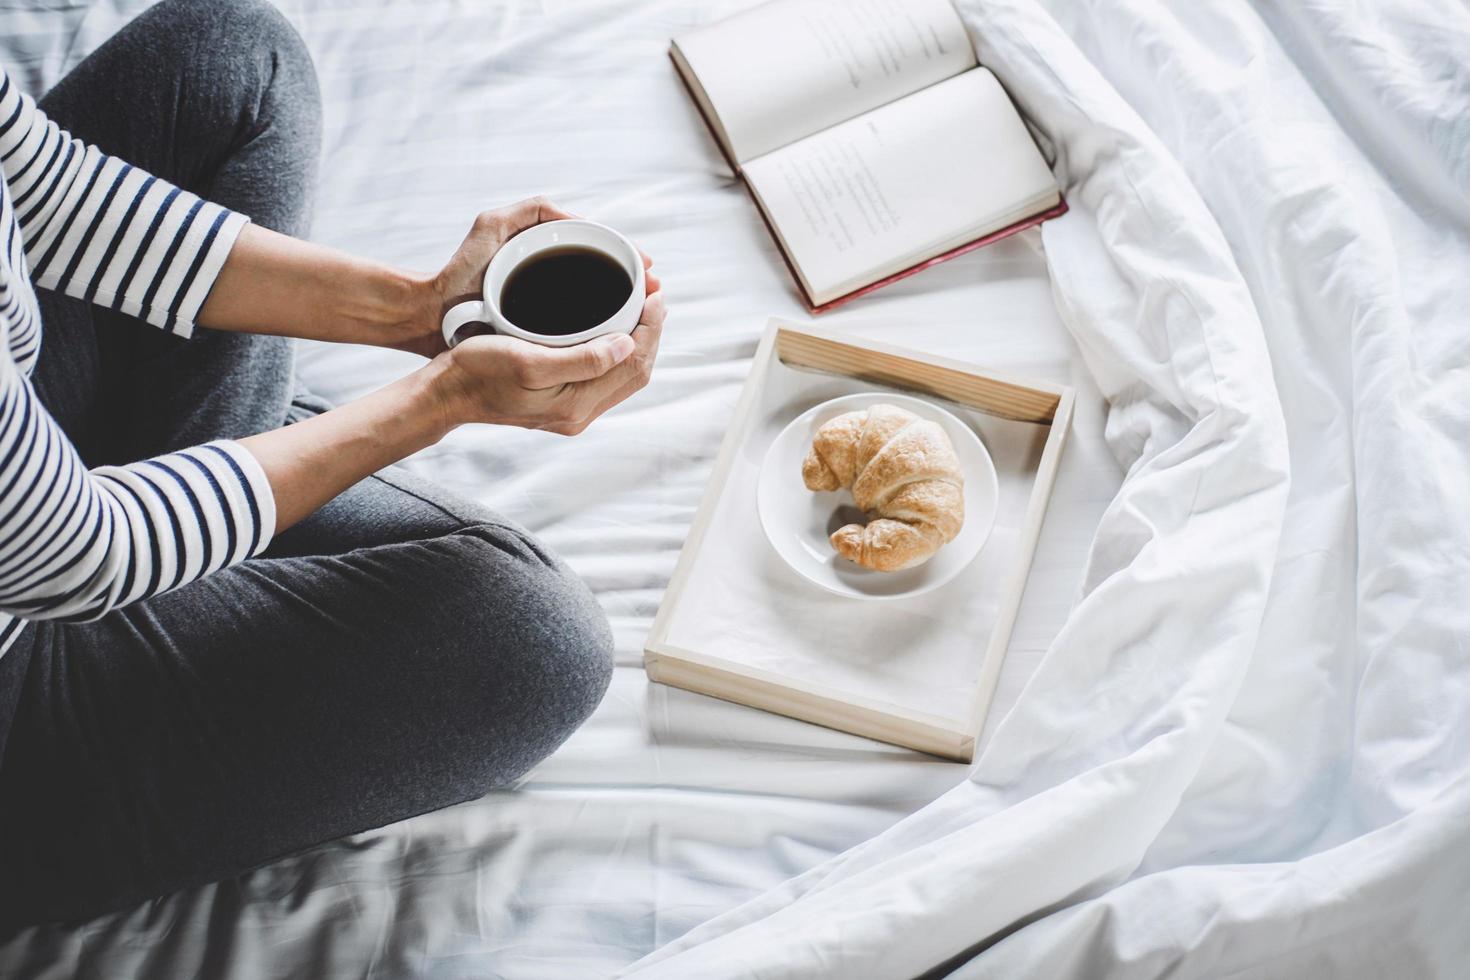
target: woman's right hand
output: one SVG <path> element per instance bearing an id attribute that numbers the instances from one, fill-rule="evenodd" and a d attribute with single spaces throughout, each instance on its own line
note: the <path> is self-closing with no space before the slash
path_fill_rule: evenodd
<path id="1" fill-rule="evenodd" d="M 573 435 L 647 383 L 664 321 L 664 301 L 654 278 L 641 321 L 631 335 L 609 335 L 570 348 L 548 348 L 504 336 L 475 336 L 440 354 L 425 367 L 355 401 L 277 429 L 239 440 L 260 462 L 275 496 L 276 533 L 289 527 L 359 480 L 440 440 L 450 429 L 467 422 L 510 424 Z"/>
<path id="2" fill-rule="evenodd" d="M 596 418 L 648 384 L 665 317 L 663 298 L 654 280 L 639 323 L 631 335 L 613 334 L 567 348 L 546 347 L 503 335 L 473 336 L 436 358 L 437 376 L 435 382 L 448 428 L 470 422 L 514 425 L 569 435 L 579 434 Z"/>
<path id="3" fill-rule="evenodd" d="M 452 428 L 468 422 L 511 424 L 571 435 L 582 432 L 595 418 L 647 385 L 666 316 L 660 280 L 651 271 L 645 275 L 647 294 L 640 322 L 631 335 L 609 335 L 570 348 L 549 348 L 504 336 L 473 336 L 452 349 L 438 353 L 427 365 L 377 391 L 329 411 L 239 441 L 261 464 L 275 499 L 275 532 L 291 526 L 361 479 L 438 441 Z"/>

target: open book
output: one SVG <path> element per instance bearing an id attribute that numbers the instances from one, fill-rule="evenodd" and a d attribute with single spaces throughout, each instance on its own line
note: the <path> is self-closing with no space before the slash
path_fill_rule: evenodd
<path id="1" fill-rule="evenodd" d="M 671 56 L 732 167 L 744 178 L 813 309 L 818 310 L 1066 211 L 1050 170 L 1013 105 L 991 72 L 979 66 L 963 23 L 948 0 L 775 0 L 673 39 Z"/>

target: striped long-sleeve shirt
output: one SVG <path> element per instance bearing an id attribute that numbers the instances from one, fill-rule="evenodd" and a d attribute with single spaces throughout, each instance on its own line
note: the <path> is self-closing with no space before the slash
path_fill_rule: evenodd
<path id="1" fill-rule="evenodd" d="M 29 378 L 41 352 L 43 333 L 34 287 L 53 290 L 125 313 L 186 338 L 246 219 L 102 153 L 62 131 L 0 70 L 0 350 L 0 656 L 29 619 L 88 620 L 125 604 L 178 587 L 259 552 L 267 545 L 275 524 L 274 499 L 262 469 L 248 450 L 224 440 L 123 466 L 88 468 L 34 392 Z"/>

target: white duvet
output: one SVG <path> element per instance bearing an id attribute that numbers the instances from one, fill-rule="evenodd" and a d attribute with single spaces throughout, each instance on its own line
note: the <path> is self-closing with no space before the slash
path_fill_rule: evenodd
<path id="1" fill-rule="evenodd" d="M 981 54 L 1052 143 L 1072 214 L 1043 230 L 1058 307 L 1109 403 L 1106 437 L 1128 474 L 1097 532 L 1080 598 L 1056 641 L 963 785 L 886 833 L 666 947 L 643 962 L 637 976 L 909 976 L 947 960 L 968 977 L 1456 976 L 1470 960 L 1470 553 L 1470 11 L 1446 4 L 1061 4 L 1062 25 L 1024 0 L 971 0 L 963 5 Z"/>
<path id="2" fill-rule="evenodd" d="M 287 4 L 322 72 L 328 136 L 317 236 L 333 244 L 422 267 L 447 255 L 473 208 L 544 189 L 627 229 L 660 261 L 674 309 L 655 385 L 579 439 L 462 433 L 413 465 L 528 522 L 590 580 L 615 624 L 622 667 L 599 714 L 520 791 L 413 820 L 80 928 L 33 931 L 0 948 L 0 973 L 38 976 L 563 977 L 908 977 L 932 970 L 973 977 L 1456 976 L 1470 953 L 1470 464 L 1470 11 L 1448 3 L 1200 3 L 961 0 L 980 53 L 1042 133 L 1073 210 L 1042 231 L 949 263 L 829 316 L 824 325 L 913 343 L 1080 387 L 1079 412 L 980 759 L 966 769 L 644 682 L 637 658 L 766 314 L 800 315 L 779 259 L 662 58 L 667 37 L 743 4 L 634 0 L 484 3 L 305 0 Z M 0 7 L 6 25 L 36 39 L 18 68 L 38 84 L 54 77 L 147 0 L 107 0 L 82 18 Z M 310 349 L 302 358 L 307 381 L 336 399 L 373 387 L 410 363 L 373 351 Z"/>

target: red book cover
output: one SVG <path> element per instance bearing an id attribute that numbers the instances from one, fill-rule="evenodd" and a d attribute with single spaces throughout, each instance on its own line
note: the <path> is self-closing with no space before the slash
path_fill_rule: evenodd
<path id="1" fill-rule="evenodd" d="M 820 305 L 814 303 L 802 284 L 793 262 L 746 179 L 740 166 L 729 154 L 716 134 L 715 126 L 694 94 L 689 82 L 679 70 L 675 60 L 675 70 L 696 108 L 734 175 L 744 183 L 752 201 L 776 244 L 809 311 L 814 314 L 821 314 L 883 287 L 976 249 L 1008 237 L 1065 213 L 1069 210 L 1064 198 L 1049 209 L 997 230 Z"/>

